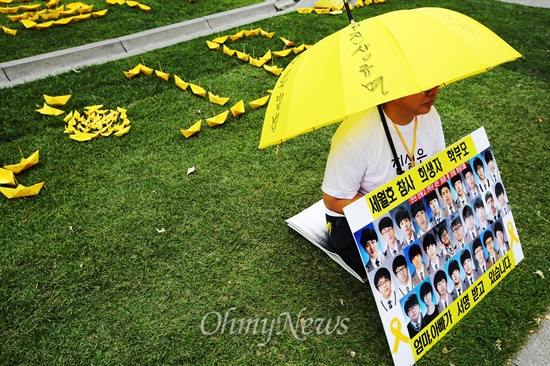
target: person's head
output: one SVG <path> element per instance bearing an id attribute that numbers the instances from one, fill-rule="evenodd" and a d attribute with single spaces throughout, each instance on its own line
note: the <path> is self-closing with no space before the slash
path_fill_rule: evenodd
<path id="1" fill-rule="evenodd" d="M 411 223 L 411 219 L 409 214 L 407 210 L 402 206 L 401 206 L 396 209 L 395 218 L 396 222 L 399 227 L 407 237 L 411 237 L 410 236 L 412 232 Z"/>
<path id="2" fill-rule="evenodd" d="M 470 231 L 474 229 L 475 225 L 475 221 L 472 208 L 468 205 L 465 205 L 462 210 L 462 215 L 467 227 Z"/>
<path id="3" fill-rule="evenodd" d="M 376 272 L 374 278 L 374 282 L 378 291 L 384 299 L 389 299 L 392 291 L 391 286 L 391 278 L 390 273 L 388 269 L 384 267 L 380 267 Z"/>
<path id="4" fill-rule="evenodd" d="M 429 233 L 428 233 L 423 236 L 422 241 L 423 248 L 428 257 L 432 260 L 434 260 L 437 256 L 437 251 L 436 240 L 433 234 Z"/>
<path id="5" fill-rule="evenodd" d="M 434 215 L 435 216 L 439 216 L 440 214 L 440 207 L 437 195 L 435 191 L 432 191 L 426 195 L 426 201 L 428 204 Z"/>
<path id="6" fill-rule="evenodd" d="M 375 231 L 371 228 L 367 228 L 362 231 L 360 241 L 361 244 L 369 256 L 369 257 L 374 259 L 378 257 L 378 237 Z"/>
<path id="7" fill-rule="evenodd" d="M 447 227 L 445 222 L 443 222 L 438 225 L 437 230 L 438 237 L 440 241 L 443 245 L 448 246 L 451 244 L 450 237 L 448 232 Z"/>
<path id="8" fill-rule="evenodd" d="M 396 239 L 395 237 L 395 233 L 392 220 L 390 217 L 384 216 L 379 222 L 379 231 L 382 235 L 387 243 L 389 244 L 394 243 Z"/>
<path id="9" fill-rule="evenodd" d="M 410 261 L 416 269 L 421 269 L 423 263 L 422 258 L 422 253 L 419 245 L 418 244 L 414 244 L 409 247 L 408 255 Z"/>
<path id="10" fill-rule="evenodd" d="M 463 249 L 460 255 L 460 260 L 467 276 L 470 276 L 472 273 L 472 263 L 470 251 L 466 249 Z"/>
<path id="11" fill-rule="evenodd" d="M 397 278 L 402 285 L 406 285 L 408 283 L 409 279 L 409 272 L 406 260 L 404 256 L 400 254 L 394 258 L 392 265 L 392 269 Z"/>
<path id="12" fill-rule="evenodd" d="M 430 111 L 439 91 L 439 87 L 437 86 L 423 92 L 414 94 L 400 98 L 384 103 L 384 111 L 390 116 L 396 111 L 401 115 L 405 116 L 406 123 L 408 123 L 416 116 L 426 114 Z M 399 121 L 393 121 L 399 124 L 404 124 Z"/>
<path id="13" fill-rule="evenodd" d="M 421 312 L 420 310 L 418 298 L 416 294 L 417 293 L 413 293 L 409 295 L 404 304 L 404 308 L 407 315 L 413 322 L 418 323 L 420 316 Z"/>
<path id="14" fill-rule="evenodd" d="M 451 221 L 451 229 L 453 234 L 458 242 L 462 242 L 464 238 L 464 230 L 461 219 L 457 214 Z"/>
<path id="15" fill-rule="evenodd" d="M 481 241 L 478 236 L 474 241 L 472 247 L 474 254 L 474 256 L 477 261 L 480 265 L 484 264 L 485 260 L 485 256 L 483 247 Z"/>
<path id="16" fill-rule="evenodd" d="M 447 277 L 444 271 L 443 270 L 439 270 L 435 273 L 434 278 L 434 282 L 436 286 L 436 289 L 440 296 L 443 296 L 447 291 Z"/>
<path id="17" fill-rule="evenodd" d="M 501 183 L 499 182 L 495 184 L 495 195 L 497 198 L 500 204 L 503 206 L 505 205 L 505 202 L 504 189 Z"/>
<path id="18" fill-rule="evenodd" d="M 420 287 L 420 298 L 424 303 L 427 307 L 433 304 L 433 292 L 431 284 L 428 282 L 423 282 L 421 286 Z"/>
<path id="19" fill-rule="evenodd" d="M 494 253 L 494 240 L 493 235 L 490 230 L 488 230 L 484 233 L 483 237 L 483 241 L 488 251 L 491 255 Z"/>
<path id="20" fill-rule="evenodd" d="M 450 206 L 452 205 L 452 201 L 453 199 L 451 191 L 449 186 L 447 182 L 444 183 L 438 187 L 438 190 L 445 204 L 445 205 Z"/>
<path id="21" fill-rule="evenodd" d="M 458 174 L 451 178 L 451 183 L 458 195 L 458 196 L 462 196 L 464 192 L 463 189 L 462 180 L 460 175 Z"/>
<path id="22" fill-rule="evenodd" d="M 475 192 L 475 177 L 473 173 L 472 169 L 470 165 L 466 165 L 466 167 L 463 171 L 463 174 L 467 185 L 470 191 Z"/>
<path id="23" fill-rule="evenodd" d="M 460 275 L 460 269 L 459 265 L 457 261 L 453 259 L 449 263 L 448 268 L 448 272 L 456 288 L 460 284 L 461 280 Z"/>
<path id="24" fill-rule="evenodd" d="M 477 197 L 474 201 L 474 208 L 478 217 L 483 220 L 484 219 L 486 218 L 485 213 L 485 208 L 483 202 L 481 198 Z"/>
<path id="25" fill-rule="evenodd" d="M 492 153 L 488 150 L 486 150 L 484 154 L 484 159 L 486 163 L 488 168 L 489 168 L 490 172 L 494 174 L 496 170 L 496 168 L 494 160 Z"/>
<path id="26" fill-rule="evenodd" d="M 499 221 L 497 221 L 494 226 L 494 228 L 497 244 L 498 242 L 499 247 L 505 245 L 505 240 L 503 226 L 501 222 Z"/>
<path id="27" fill-rule="evenodd" d="M 484 168 L 482 160 L 478 157 L 476 157 L 473 162 L 474 169 L 478 176 L 481 181 L 484 181 L 485 177 L 484 172 Z"/>
<path id="28" fill-rule="evenodd" d="M 494 203 L 495 204 L 493 196 L 491 192 L 489 191 L 487 191 L 485 195 L 485 199 L 487 206 L 488 210 L 490 213 L 494 213 L 495 209 Z"/>
<path id="29" fill-rule="evenodd" d="M 418 200 L 411 205 L 411 213 L 414 219 L 417 223 L 422 231 L 427 231 L 428 227 L 428 223 L 425 206 L 421 200 Z"/>

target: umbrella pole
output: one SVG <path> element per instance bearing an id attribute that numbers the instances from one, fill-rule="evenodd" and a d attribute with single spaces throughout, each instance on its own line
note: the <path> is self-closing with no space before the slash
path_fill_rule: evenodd
<path id="1" fill-rule="evenodd" d="M 396 166 L 397 175 L 399 176 L 403 174 L 404 172 L 399 161 L 395 147 L 392 139 L 390 133 L 386 119 L 381 105 L 377 105 L 378 109 L 384 129 L 387 138 L 393 155 Z"/>
<path id="2" fill-rule="evenodd" d="M 347 15 L 349 19 L 350 24 L 351 24 L 355 22 L 351 13 L 351 10 L 347 0 L 344 0 L 344 6 L 346 10 Z"/>

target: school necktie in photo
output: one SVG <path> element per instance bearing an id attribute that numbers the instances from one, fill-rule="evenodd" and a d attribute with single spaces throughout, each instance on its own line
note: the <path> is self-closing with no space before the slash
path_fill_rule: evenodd
<path id="1" fill-rule="evenodd" d="M 390 300 L 389 299 L 388 304 L 389 309 L 392 309 L 393 305 L 392 307 L 392 301 Z"/>
<path id="2" fill-rule="evenodd" d="M 444 303 L 445 309 L 448 305 L 447 302 L 445 299 Z"/>
<path id="3" fill-rule="evenodd" d="M 439 265 L 435 264 L 435 269 L 438 270 L 438 266 Z"/>
<path id="4" fill-rule="evenodd" d="M 413 323 L 413 326 L 416 331 L 420 331 L 420 325 L 417 323 Z"/>
<path id="5" fill-rule="evenodd" d="M 458 296 L 460 296 L 461 292 L 461 289 L 457 289 Z"/>
<path id="6" fill-rule="evenodd" d="M 495 257 L 491 257 L 491 258 L 494 264 L 495 262 L 496 264 L 496 260 Z"/>
<path id="7" fill-rule="evenodd" d="M 470 285 L 474 284 L 473 283 L 473 279 L 474 278 L 470 277 L 469 278 Z"/>
<path id="8" fill-rule="evenodd" d="M 485 265 L 482 265 L 482 273 L 485 273 L 486 270 Z"/>
<path id="9" fill-rule="evenodd" d="M 375 265 L 377 267 L 381 266 L 380 265 L 380 261 L 378 260 L 376 260 Z"/>
<path id="10" fill-rule="evenodd" d="M 424 280 L 424 276 L 422 272 L 419 272 L 422 282 Z"/>

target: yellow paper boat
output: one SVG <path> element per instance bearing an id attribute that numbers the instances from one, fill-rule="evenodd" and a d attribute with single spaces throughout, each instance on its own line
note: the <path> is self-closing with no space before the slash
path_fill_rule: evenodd
<path id="1" fill-rule="evenodd" d="M 275 65 L 271 66 L 265 65 L 263 65 L 264 69 L 273 74 L 278 76 L 282 73 L 283 69 L 284 68 L 280 68 Z"/>
<path id="2" fill-rule="evenodd" d="M 229 109 L 231 111 L 233 116 L 236 117 L 240 115 L 245 113 L 245 108 L 243 100 L 241 100 Z"/>
<path id="3" fill-rule="evenodd" d="M 82 14 L 86 13 L 90 13 L 93 9 L 93 6 L 95 5 L 91 5 L 87 6 L 82 6 L 76 9 L 78 13 Z"/>
<path id="4" fill-rule="evenodd" d="M 48 105 L 53 105 L 58 106 L 65 105 L 71 97 L 73 95 L 53 96 L 49 96 L 44 94 L 43 96 L 45 100 Z"/>
<path id="5" fill-rule="evenodd" d="M 219 50 L 221 46 L 219 43 L 211 42 L 213 41 L 206 40 L 206 43 L 209 48 L 209 49 L 214 50 Z"/>
<path id="6" fill-rule="evenodd" d="M 214 127 L 223 124 L 226 120 L 228 116 L 229 112 L 229 110 L 227 110 L 222 113 L 210 118 L 205 119 L 207 123 L 210 127 Z"/>
<path id="7" fill-rule="evenodd" d="M 233 41 L 235 41 L 243 38 L 244 34 L 244 31 L 241 31 L 233 35 L 230 35 L 229 38 Z"/>
<path id="8" fill-rule="evenodd" d="M 13 2 L 15 0 L 0 0 L 0 3 L 5 4 L 9 4 Z"/>
<path id="9" fill-rule="evenodd" d="M 294 53 L 294 54 L 298 54 L 304 51 L 305 49 L 305 44 L 303 44 L 298 47 L 296 47 L 292 48 L 292 49 Z"/>
<path id="10" fill-rule="evenodd" d="M 273 54 L 274 56 L 279 57 L 285 57 L 289 55 L 292 50 L 291 48 L 288 49 L 280 51 L 274 51 Z"/>
<path id="11" fill-rule="evenodd" d="M 236 50 L 237 56 L 238 58 L 246 62 L 247 62 L 250 56 L 248 56 L 250 55 L 243 52 L 237 51 Z"/>
<path id="12" fill-rule="evenodd" d="M 58 109 L 48 106 L 45 102 L 43 106 L 41 109 L 37 109 L 36 111 L 42 114 L 46 115 L 50 115 L 57 116 L 61 114 L 66 113 L 62 110 Z"/>
<path id="13" fill-rule="evenodd" d="M 261 29 L 260 33 L 263 37 L 270 38 L 272 38 L 274 36 L 275 32 L 269 32 L 262 30 Z"/>
<path id="14" fill-rule="evenodd" d="M 257 99 L 253 101 L 249 102 L 250 107 L 254 109 L 264 106 L 266 104 L 270 97 L 270 95 L 267 95 L 267 96 Z"/>
<path id="15" fill-rule="evenodd" d="M 53 21 L 49 21 L 47 22 L 41 23 L 37 23 L 35 27 L 40 30 L 48 28 L 55 23 Z"/>
<path id="16" fill-rule="evenodd" d="M 180 78 L 176 75 L 174 75 L 175 82 L 176 86 L 177 86 L 183 90 L 185 90 L 188 88 L 189 84 Z"/>
<path id="17" fill-rule="evenodd" d="M 182 133 L 185 138 L 188 138 L 196 134 L 201 131 L 200 130 L 202 121 L 202 119 L 198 121 L 189 128 L 185 130 L 180 130 L 181 134 Z"/>
<path id="18" fill-rule="evenodd" d="M 28 29 L 33 28 L 35 27 L 37 23 L 31 20 L 25 19 L 21 20 L 20 23 L 22 23 L 24 27 Z"/>
<path id="19" fill-rule="evenodd" d="M 116 131 L 114 135 L 118 137 L 122 136 L 128 133 L 131 127 L 132 126 L 129 126 L 125 127 L 117 132 Z"/>
<path id="20" fill-rule="evenodd" d="M 0 192 L 2 192 L 8 199 L 25 197 L 28 196 L 32 196 L 37 195 L 43 186 L 44 182 L 42 182 L 29 187 L 22 186 L 24 185 L 19 185 L 15 188 L 10 188 L 0 187 Z"/>
<path id="21" fill-rule="evenodd" d="M 14 172 L 10 170 L 6 169 L 0 168 L 0 184 L 4 184 L 15 185 L 15 181 Z"/>
<path id="22" fill-rule="evenodd" d="M 105 16 L 108 11 L 108 9 L 103 9 L 105 10 L 95 11 L 97 12 L 92 12 L 92 16 L 95 18 L 99 18 L 100 17 Z"/>
<path id="23" fill-rule="evenodd" d="M 35 4 L 31 5 L 20 5 L 20 9 L 26 11 L 33 11 L 38 10 L 41 6 L 41 4 Z"/>
<path id="24" fill-rule="evenodd" d="M 123 71 L 124 74 L 128 79 L 133 77 L 139 74 L 139 71 L 137 72 L 132 69 L 132 70 L 127 71 Z"/>
<path id="25" fill-rule="evenodd" d="M 89 13 L 85 14 L 81 14 L 73 17 L 73 19 L 75 22 L 79 22 L 80 21 L 89 19 L 91 16 L 91 14 Z"/>
<path id="26" fill-rule="evenodd" d="M 324 14 L 328 14 L 330 12 L 330 8 L 315 8 L 314 11 L 316 13 L 322 15 Z"/>
<path id="27" fill-rule="evenodd" d="M 374 3 L 380 4 L 381 3 L 385 3 L 385 0 L 374 0 Z"/>
<path id="28" fill-rule="evenodd" d="M 151 8 L 151 7 L 148 6 L 140 3 L 138 3 L 138 7 L 142 10 L 148 12 L 150 12 Z"/>
<path id="29" fill-rule="evenodd" d="M 74 9 L 64 10 L 60 11 L 60 13 L 62 16 L 73 15 L 76 13 L 76 9 L 72 8 Z"/>
<path id="30" fill-rule="evenodd" d="M 15 6 L 17 7 L 12 7 L 0 8 L 0 13 L 7 14 L 14 14 L 18 12 L 19 8 L 19 6 Z"/>
<path id="31" fill-rule="evenodd" d="M 93 105 L 84 107 L 86 115 L 90 115 L 90 114 L 95 112 L 99 110 L 103 107 L 103 104 L 99 105 Z"/>
<path id="32" fill-rule="evenodd" d="M 59 4 L 60 0 L 51 0 L 49 1 L 44 5 L 48 8 L 49 9 Z"/>
<path id="33" fill-rule="evenodd" d="M 266 60 L 267 61 L 271 60 L 272 57 L 271 50 L 268 50 L 260 59 Z"/>
<path id="34" fill-rule="evenodd" d="M 218 37 L 212 40 L 212 42 L 218 43 L 219 44 L 223 44 L 227 40 L 228 36 L 221 36 L 219 37 Z"/>
<path id="35" fill-rule="evenodd" d="M 93 134 L 78 132 L 79 131 L 75 131 L 75 133 L 68 136 L 72 139 L 81 142 L 90 140 L 95 137 L 94 136 Z"/>
<path id="36" fill-rule="evenodd" d="M 17 34 L 17 30 L 12 29 L 2 26 L 2 30 L 5 31 L 3 32 L 9 35 L 14 36 Z"/>
<path id="37" fill-rule="evenodd" d="M 73 17 L 69 17 L 65 18 L 62 18 L 55 21 L 54 20 L 54 24 L 59 25 L 65 25 L 69 23 L 73 20 Z"/>
<path id="38" fill-rule="evenodd" d="M 22 158 L 20 162 L 21 163 L 10 165 L 5 165 L 4 168 L 11 171 L 16 174 L 32 166 L 33 166 L 39 162 L 39 150 L 37 150 L 31 155 L 27 158 Z"/>
<path id="39" fill-rule="evenodd" d="M 25 19 L 28 17 L 28 13 L 24 12 L 26 13 L 14 15 L 9 15 L 7 16 L 10 20 L 15 22 L 18 21 Z"/>
<path id="40" fill-rule="evenodd" d="M 313 10 L 313 8 L 296 8 L 296 11 L 301 14 L 307 14 L 312 12 Z"/>
<path id="41" fill-rule="evenodd" d="M 252 30 L 245 30 L 243 31 L 245 36 L 249 37 L 253 36 L 257 36 L 259 34 L 260 30 L 260 28 Z"/>
<path id="42" fill-rule="evenodd" d="M 137 7 L 139 3 L 136 1 L 126 0 L 126 4 L 131 7 Z"/>
<path id="43" fill-rule="evenodd" d="M 354 8 L 360 8 L 364 6 L 363 0 L 358 0 L 353 4 Z"/>
<path id="44" fill-rule="evenodd" d="M 161 71 L 157 70 L 155 70 L 155 74 L 160 78 L 166 81 L 169 79 L 169 75 L 170 75 L 169 73 L 165 73 Z"/>
<path id="45" fill-rule="evenodd" d="M 293 47 L 294 46 L 294 42 L 282 37 L 281 38 L 280 36 L 281 42 L 282 40 L 285 45 L 285 46 L 289 47 Z"/>
<path id="46" fill-rule="evenodd" d="M 249 63 L 254 66 L 259 67 L 260 67 L 265 64 L 268 60 L 262 59 L 263 58 L 257 59 L 256 59 L 252 57 L 249 58 Z"/>
<path id="47" fill-rule="evenodd" d="M 229 56 L 233 56 L 235 54 L 236 50 L 229 49 L 228 47 L 224 45 L 223 48 L 223 53 Z"/>
<path id="48" fill-rule="evenodd" d="M 153 73 L 154 69 L 152 68 L 150 68 L 140 63 L 135 67 L 139 66 L 139 70 L 145 74 L 150 75 Z"/>
<path id="49" fill-rule="evenodd" d="M 191 89 L 194 94 L 202 97 L 206 97 L 206 90 L 199 86 L 192 83 L 190 83 Z"/>
<path id="50" fill-rule="evenodd" d="M 208 92 L 208 94 L 210 102 L 223 106 L 230 98 L 226 98 L 220 97 L 211 93 L 212 92 Z"/>

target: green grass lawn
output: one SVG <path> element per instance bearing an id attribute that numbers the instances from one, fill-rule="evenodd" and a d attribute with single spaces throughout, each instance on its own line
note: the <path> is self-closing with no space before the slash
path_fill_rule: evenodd
<path id="1" fill-rule="evenodd" d="M 152 75 L 127 79 L 121 72 L 140 62 L 181 77 L 233 102 L 256 100 L 273 87 L 278 77 L 206 47 L 205 37 L 131 58 L 99 65 L 2 90 L 0 106 L 0 166 L 20 161 L 20 148 L 25 156 L 40 149 L 40 164 L 16 175 L 19 183 L 28 186 L 45 180 L 43 190 L 35 197 L 8 200 L 0 196 L 0 362 L 5 365 L 28 364 L 254 364 L 387 365 L 393 362 L 369 285 L 362 285 L 283 222 L 321 198 L 320 188 L 331 137 L 337 126 L 333 125 L 263 150 L 257 150 L 265 108 L 253 110 L 246 105 L 246 113 L 212 129 L 203 124 L 201 133 L 186 140 L 178 131 L 226 109 L 196 96 Z M 487 0 L 388 0 L 386 4 L 354 10 L 356 20 L 397 9 L 434 5 L 457 10 L 487 25 L 523 54 L 524 58 L 443 88 L 437 102 L 448 144 L 484 125 L 509 195 L 525 258 L 513 272 L 419 361 L 418 365 L 503 365 L 518 351 L 549 307 L 548 279 L 550 275 L 548 209 L 549 114 L 548 31 L 550 11 Z M 128 135 L 75 142 L 63 133 L 62 117 L 43 116 L 34 111 L 43 105 L 43 95 L 73 94 L 64 111 L 96 104 L 127 108 L 132 127 Z M 254 37 L 233 43 L 230 47 L 261 55 L 266 51 L 283 49 L 279 36 L 308 45 L 347 25 L 347 17 L 291 13 L 249 25 L 277 32 L 273 39 Z M 349 319 L 345 334 L 312 334 L 298 341 L 289 330 L 274 335 L 265 346 L 266 334 L 203 334 L 200 326 L 215 327 L 217 311 L 222 317 L 229 311 L 229 319 L 275 319 L 287 311 L 295 323 L 300 318 Z M 286 58 L 274 62 L 283 68 L 291 59 Z M 547 279 L 534 274 L 540 269 Z"/>
<path id="2" fill-rule="evenodd" d="M 184 21 L 228 10 L 263 2 L 263 0 L 198 0 L 192 3 L 187 0 L 145 0 L 138 2 L 151 7 L 150 13 L 135 7 L 131 7 L 126 4 L 107 5 L 105 0 L 87 0 L 82 3 L 89 5 L 94 5 L 93 12 L 108 9 L 106 16 L 75 22 L 73 21 L 66 25 L 59 26 L 55 25 L 43 30 L 33 29 L 28 29 L 20 22 L 16 22 L 9 19 L 7 14 L 0 13 L 0 25 L 19 31 L 14 38 L 0 31 L 0 62 L 8 61 L 113 38 Z M 62 5 L 67 5 L 75 2 L 71 0 L 60 0 L 58 7 Z M 21 4 L 17 1 L 8 6 L 13 7 Z M 49 21 L 40 18 L 36 23 L 41 23 Z M 39 10 L 46 10 L 46 6 L 42 5 Z M 25 10 L 20 10 L 15 14 L 22 14 Z M 37 1 L 32 4 L 46 3 Z M 0 8 L 7 7 L 0 3 Z"/>

